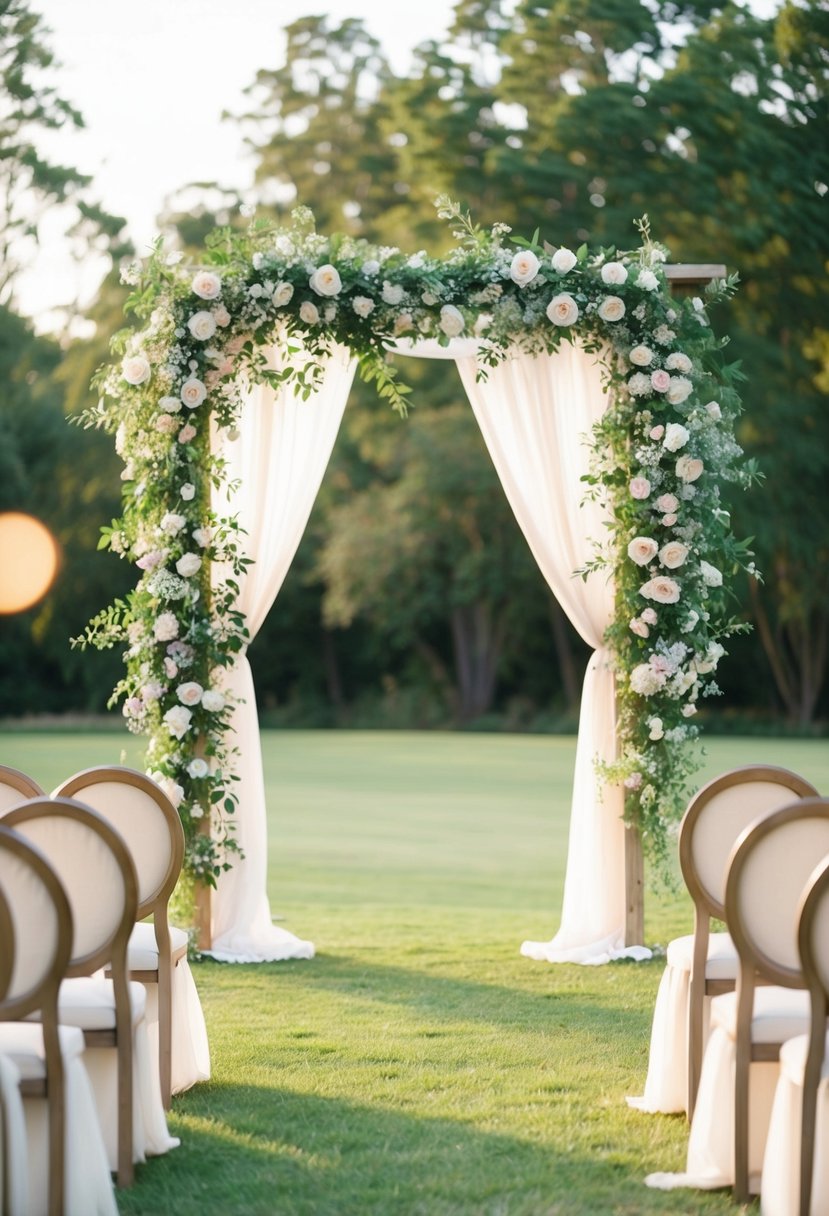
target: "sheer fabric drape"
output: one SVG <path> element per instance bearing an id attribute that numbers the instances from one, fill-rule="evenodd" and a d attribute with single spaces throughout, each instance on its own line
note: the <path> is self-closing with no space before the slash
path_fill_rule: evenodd
<path id="1" fill-rule="evenodd" d="M 582 698 L 571 810 L 569 845 L 561 925 L 552 941 L 523 943 L 522 954 L 552 962 L 602 962 L 622 954 L 625 912 L 623 798 L 621 787 L 600 784 L 595 767 L 596 759 L 613 760 L 616 747 L 615 685 L 603 636 L 613 610 L 613 585 L 605 571 L 580 578 L 573 573 L 595 555 L 595 542 L 605 539 L 606 509 L 599 503 L 585 500 L 589 432 L 608 404 L 596 356 L 566 341 L 554 355 L 529 356 L 517 353 L 479 379 L 477 361 L 464 350 L 457 359 L 459 373 L 511 507 L 547 583 L 578 632 L 595 651 L 587 666 Z"/>
<path id="2" fill-rule="evenodd" d="M 239 480 L 239 488 L 229 499 L 216 504 L 218 510 L 237 515 L 248 536 L 243 538 L 245 551 L 254 561 L 241 580 L 239 606 L 245 614 L 251 639 L 255 638 L 282 584 L 301 540 L 339 429 L 356 364 L 346 349 L 337 347 L 325 361 L 321 387 L 305 402 L 287 387 L 275 391 L 265 384 L 252 387 L 246 395 L 235 441 L 223 440 L 223 454 L 229 463 L 228 482 Z M 314 945 L 273 924 L 267 894 L 268 841 L 262 758 L 254 688 L 248 659 L 242 656 L 226 678 L 225 690 L 238 700 L 232 715 L 233 745 L 240 751 L 235 760 L 239 805 L 235 816 L 236 836 L 244 854 L 219 880 L 213 903 L 212 956 L 229 962 L 253 962 L 313 957 Z M 273 351 L 274 367 L 279 356 Z"/>

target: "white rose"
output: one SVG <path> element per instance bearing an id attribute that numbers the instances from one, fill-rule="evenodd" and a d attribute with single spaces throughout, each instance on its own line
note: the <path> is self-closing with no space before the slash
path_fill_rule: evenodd
<path id="1" fill-rule="evenodd" d="M 127 356 L 122 363 L 122 376 L 129 384 L 137 386 L 149 380 L 151 375 L 151 366 L 144 355 Z"/>
<path id="2" fill-rule="evenodd" d="M 551 260 L 553 269 L 560 274 L 567 274 L 577 263 L 577 257 L 572 251 L 565 247 L 561 247 L 553 255 Z"/>
<path id="3" fill-rule="evenodd" d="M 421 292 L 421 299 L 424 304 L 431 307 L 438 302 L 438 297 L 433 292 L 427 291 Z"/>
<path id="4" fill-rule="evenodd" d="M 462 314 L 454 305 L 445 305 L 441 308 L 439 324 L 441 329 L 447 336 L 452 337 L 459 335 L 463 330 L 465 326 L 465 322 Z"/>
<path id="5" fill-rule="evenodd" d="M 381 293 L 383 301 L 387 304 L 394 306 L 398 305 L 402 301 L 404 294 L 404 290 L 402 286 L 390 283 L 388 280 L 384 280 Z"/>
<path id="6" fill-rule="evenodd" d="M 183 484 L 180 489 L 180 496 L 185 501 L 191 501 L 195 495 L 195 484 L 187 482 Z"/>
<path id="7" fill-rule="evenodd" d="M 663 687 L 666 678 L 664 674 L 656 671 L 648 664 L 640 664 L 633 668 L 630 674 L 630 685 L 633 691 L 645 696 L 652 695 Z"/>
<path id="8" fill-rule="evenodd" d="M 676 581 L 666 576 L 657 576 L 641 586 L 638 593 L 644 597 L 659 603 L 673 603 L 678 602 L 680 595 L 680 588 Z"/>
<path id="9" fill-rule="evenodd" d="M 693 716 L 697 711 L 697 706 L 693 703 L 689 703 L 684 706 L 681 711 L 683 716 L 687 718 Z"/>
<path id="10" fill-rule="evenodd" d="M 190 762 L 187 767 L 187 772 L 190 777 L 194 779 L 201 779 L 207 776 L 209 772 L 209 766 L 203 758 L 197 757 Z"/>
<path id="11" fill-rule="evenodd" d="M 213 300 L 221 294 L 221 279 L 217 274 L 207 271 L 200 271 L 194 277 L 191 284 L 191 290 L 199 297 L 206 300 Z"/>
<path id="12" fill-rule="evenodd" d="M 215 318 L 210 312 L 202 310 L 192 315 L 188 320 L 187 325 L 193 337 L 200 341 L 204 341 L 214 336 L 217 327 Z"/>
<path id="13" fill-rule="evenodd" d="M 668 451 L 675 452 L 684 447 L 690 437 L 689 432 L 684 426 L 678 423 L 668 423 L 663 440 L 663 445 Z"/>
<path id="14" fill-rule="evenodd" d="M 656 541 L 650 538 L 640 536 L 635 538 L 629 543 L 627 551 L 630 558 L 639 566 L 645 566 L 654 558 L 658 550 L 658 546 Z"/>
<path id="15" fill-rule="evenodd" d="M 722 413 L 720 405 L 715 401 L 711 401 L 706 404 L 705 409 L 710 418 L 711 418 L 715 421 L 719 421 L 722 417 Z"/>
<path id="16" fill-rule="evenodd" d="M 179 700 L 183 705 L 190 706 L 198 704 L 202 697 L 203 689 L 201 685 L 196 682 L 192 681 L 178 685 L 176 692 Z"/>
<path id="17" fill-rule="evenodd" d="M 625 266 L 618 262 L 607 262 L 601 269 L 601 278 L 604 283 L 610 285 L 620 285 L 625 283 L 628 277 L 628 272 Z"/>
<path id="18" fill-rule="evenodd" d="M 666 394 L 666 398 L 668 402 L 674 405 L 678 405 L 685 401 L 692 391 L 693 387 L 691 381 L 682 376 L 672 376 Z"/>
<path id="19" fill-rule="evenodd" d="M 670 370 L 678 371 L 683 374 L 691 373 L 693 366 L 692 360 L 688 356 L 681 352 L 674 352 L 669 354 L 665 362 L 665 366 Z"/>
<path id="20" fill-rule="evenodd" d="M 181 410 L 182 406 L 180 399 L 170 396 L 164 396 L 159 400 L 158 405 L 159 410 L 164 413 L 171 414 L 177 413 Z"/>
<path id="21" fill-rule="evenodd" d="M 281 307 L 289 303 L 292 298 L 294 293 L 294 289 L 293 285 L 287 282 L 279 281 L 276 286 L 272 296 L 272 304 L 277 307 Z"/>
<path id="22" fill-rule="evenodd" d="M 153 634 L 156 641 L 163 642 L 170 641 L 177 638 L 179 633 L 179 624 L 177 619 L 172 612 L 162 612 L 153 624 Z"/>
<path id="23" fill-rule="evenodd" d="M 704 560 L 699 563 L 700 573 L 706 586 L 713 587 L 718 587 L 722 585 L 723 580 L 723 576 L 720 570 L 714 567 Z"/>
<path id="24" fill-rule="evenodd" d="M 231 321 L 231 317 L 229 312 L 221 303 L 218 307 L 214 308 L 212 314 L 217 325 L 223 328 L 227 327 Z"/>
<path id="25" fill-rule="evenodd" d="M 304 301 L 300 307 L 300 317 L 306 324 L 313 325 L 319 324 L 320 316 L 317 308 L 311 301 Z"/>
<path id="26" fill-rule="evenodd" d="M 176 810 L 184 798 L 184 789 L 171 778 L 158 771 L 148 773 L 151 778 L 166 796 Z"/>
<path id="27" fill-rule="evenodd" d="M 648 719 L 649 737 L 652 741 L 658 741 L 664 737 L 664 729 L 662 719 L 658 717 L 653 717 Z"/>
<path id="28" fill-rule="evenodd" d="M 693 458 L 686 454 L 678 459 L 675 469 L 677 475 L 683 482 L 690 483 L 696 481 L 702 474 L 704 470 L 704 465 L 702 460 Z"/>
<path id="29" fill-rule="evenodd" d="M 380 269 L 380 263 L 375 259 L 369 259 L 363 263 L 361 270 L 364 276 L 369 277 L 376 277 Z"/>
<path id="30" fill-rule="evenodd" d="M 171 512 L 167 512 L 162 518 L 159 525 L 161 531 L 170 536 L 174 536 L 183 529 L 186 523 L 186 519 L 183 515 Z"/>
<path id="31" fill-rule="evenodd" d="M 185 553 L 176 563 L 176 570 L 179 575 L 184 578 L 189 577 L 197 573 L 201 566 L 203 560 L 197 554 L 191 553 Z"/>
<path id="32" fill-rule="evenodd" d="M 567 327 L 575 323 L 579 315 L 578 305 L 571 295 L 567 293 L 560 293 L 554 297 L 547 306 L 546 313 L 549 320 L 554 324 L 561 327 Z"/>
<path id="33" fill-rule="evenodd" d="M 223 694 L 216 690 L 206 689 L 203 694 L 201 702 L 204 709 L 209 712 L 219 712 L 224 709 L 225 701 Z"/>
<path id="34" fill-rule="evenodd" d="M 625 315 L 625 306 L 624 302 L 620 297 L 614 296 L 608 296 L 600 304 L 598 310 L 598 314 L 601 319 L 606 322 L 614 322 L 619 320 Z"/>
<path id="35" fill-rule="evenodd" d="M 638 345 L 631 350 L 629 356 L 630 362 L 637 366 L 646 367 L 653 361 L 653 352 L 646 346 L 642 345 Z"/>
<path id="36" fill-rule="evenodd" d="M 326 264 L 317 268 L 309 278 L 309 285 L 316 294 L 325 297 L 334 297 L 341 291 L 342 285 L 340 276 L 334 265 Z"/>
<path id="37" fill-rule="evenodd" d="M 168 710 L 164 715 L 164 720 L 171 735 L 180 740 L 190 728 L 192 715 L 190 710 L 184 706 L 180 705 Z"/>
<path id="38" fill-rule="evenodd" d="M 657 289 L 659 285 L 658 277 L 649 269 L 644 268 L 639 270 L 636 281 L 636 285 L 642 289 L 648 291 L 653 291 Z"/>
<path id="39" fill-rule="evenodd" d="M 537 276 L 540 266 L 539 260 L 535 254 L 527 250 L 516 253 L 512 260 L 510 268 L 510 277 L 520 288 L 528 285 Z"/>
<path id="40" fill-rule="evenodd" d="M 189 377 L 182 385 L 180 392 L 180 398 L 184 405 L 191 409 L 197 408 L 205 399 L 207 394 L 206 385 L 199 379 L 195 377 Z"/>
<path id="41" fill-rule="evenodd" d="M 211 542 L 212 536 L 210 528 L 198 528 L 193 531 L 193 540 L 201 547 L 207 547 Z"/>
<path id="42" fill-rule="evenodd" d="M 659 552 L 659 558 L 662 565 L 669 569 L 674 569 L 678 568 L 684 564 L 688 556 L 689 550 L 685 544 L 677 541 L 671 541 L 662 546 Z"/>
<path id="43" fill-rule="evenodd" d="M 359 317 L 366 318 L 375 310 L 375 303 L 371 298 L 363 296 L 356 296 L 351 303 L 354 311 Z"/>

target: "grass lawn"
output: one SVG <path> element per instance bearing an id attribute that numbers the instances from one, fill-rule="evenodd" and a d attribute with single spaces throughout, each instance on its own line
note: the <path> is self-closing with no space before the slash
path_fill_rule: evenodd
<path id="1" fill-rule="evenodd" d="M 270 892 L 273 912 L 286 926 L 317 943 L 316 960 L 243 968 L 203 962 L 194 968 L 208 1020 L 215 1078 L 175 1100 L 170 1125 L 182 1147 L 137 1169 L 137 1186 L 118 1195 L 121 1213 L 139 1216 L 625 1216 L 735 1212 L 727 1193 L 651 1192 L 641 1184 L 646 1172 L 683 1168 L 687 1128 L 684 1120 L 629 1111 L 623 1099 L 644 1083 L 650 1019 L 662 962 L 589 968 L 531 963 L 517 954 L 521 939 L 553 936 L 560 906 L 575 739 L 543 736 L 266 731 L 263 739 L 270 813 Z M 23 768 L 49 789 L 71 771 L 89 764 L 137 760 L 135 740 L 117 735 L 8 733 L 0 741 L 0 761 Z M 761 760 L 790 766 L 829 793 L 829 742 L 760 739 L 711 739 L 702 780 L 737 764 Z M 654 944 L 691 928 L 686 899 L 663 893 L 648 898 L 646 937 Z"/>

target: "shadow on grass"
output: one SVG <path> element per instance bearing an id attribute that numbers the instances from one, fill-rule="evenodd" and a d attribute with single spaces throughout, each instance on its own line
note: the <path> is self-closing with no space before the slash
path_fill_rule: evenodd
<path id="1" fill-rule="evenodd" d="M 543 1146 L 495 1132 L 476 1130 L 457 1120 L 413 1116 L 342 1100 L 261 1087 L 212 1085 L 201 1087 L 176 1101 L 172 1129 L 183 1138 L 181 1148 L 139 1168 L 136 1188 L 118 1195 L 123 1216 L 342 1216 L 586 1216 L 601 1213 L 635 1216 L 643 1212 L 715 1212 L 728 1210 L 716 1198 L 686 1195 L 688 1202 L 662 1207 L 665 1200 L 642 1186 L 642 1164 L 633 1146 L 617 1151 L 600 1145 L 592 1155 Z"/>

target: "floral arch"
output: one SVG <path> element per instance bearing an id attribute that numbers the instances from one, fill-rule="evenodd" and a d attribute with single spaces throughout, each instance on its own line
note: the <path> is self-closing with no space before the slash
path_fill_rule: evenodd
<path id="1" fill-rule="evenodd" d="M 498 379 L 505 367 L 532 372 L 534 385 L 548 385 L 564 353 L 599 370 L 602 401 L 591 419 L 574 400 L 584 467 L 568 496 L 602 517 L 577 569 L 559 570 L 561 589 L 577 574 L 609 586 L 607 614 L 594 641 L 615 681 L 612 752 L 592 750 L 586 760 L 604 788 L 657 861 L 665 856 L 668 828 L 683 808 L 686 780 L 695 768 L 696 712 L 700 698 L 718 692 L 714 675 L 726 638 L 740 626 L 728 617 L 725 581 L 740 565 L 753 572 L 746 546 L 735 539 L 720 497 L 724 481 L 748 484 L 753 476 L 733 435 L 739 404 L 736 379 L 708 322 L 708 306 L 732 293 L 734 280 L 712 279 L 702 300 L 671 295 L 667 254 L 641 222 L 639 249 L 567 249 L 511 238 L 503 224 L 485 232 L 445 198 L 438 212 L 452 223 L 457 245 L 441 260 L 315 232 L 310 211 L 298 208 L 287 227 L 253 221 L 245 233 L 218 229 L 209 241 L 203 267 L 189 268 L 160 248 L 125 272 L 133 288 L 127 307 L 142 323 L 115 336 L 113 361 L 95 377 L 102 398 L 84 422 L 110 430 L 124 462 L 123 516 L 104 529 L 101 544 L 136 566 L 137 587 L 92 620 L 79 644 L 125 647 L 126 674 L 115 689 L 130 730 L 148 735 L 147 766 L 176 803 L 185 829 L 187 872 L 200 883 L 213 885 L 238 863 L 239 747 L 232 725 L 239 695 L 232 680 L 251 635 L 239 595 L 252 563 L 234 506 L 234 461 L 227 455 L 246 399 L 256 385 L 311 412 L 319 401 L 332 360 L 339 354 L 404 415 L 408 390 L 388 356 L 391 349 L 465 359 L 461 374 L 471 399 L 513 394 L 497 411 L 503 423 L 526 393 Z M 476 407 L 499 473 L 543 571 L 551 581 L 513 496 L 521 497 L 521 476 L 513 470 L 513 494 Z"/>

